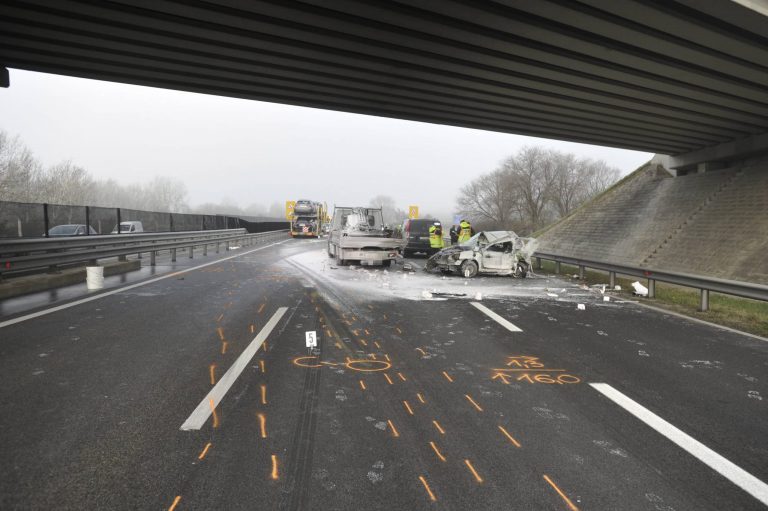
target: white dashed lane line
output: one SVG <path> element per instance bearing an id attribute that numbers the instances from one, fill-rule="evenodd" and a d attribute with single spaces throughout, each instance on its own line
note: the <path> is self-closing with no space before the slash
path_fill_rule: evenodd
<path id="1" fill-rule="evenodd" d="M 606 383 L 589 383 L 593 388 L 618 405 L 664 436 L 751 495 L 763 504 L 768 505 L 768 485 L 690 436 L 641 405 Z"/>
<path id="2" fill-rule="evenodd" d="M 239 376 L 248 365 L 258 350 L 287 311 L 288 307 L 280 307 L 268 322 L 211 390 L 203 399 L 180 428 L 182 430 L 199 430 L 209 418 L 214 408 L 219 406 L 228 391 Z"/>
<path id="3" fill-rule="evenodd" d="M 522 332 L 522 329 L 521 329 L 515 325 L 491 310 L 483 305 L 477 302 L 470 302 L 472 306 L 473 306 L 504 327 L 508 330 L 512 332 Z"/>

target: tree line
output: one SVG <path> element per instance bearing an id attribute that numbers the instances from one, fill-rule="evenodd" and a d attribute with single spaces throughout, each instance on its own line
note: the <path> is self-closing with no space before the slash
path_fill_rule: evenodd
<path id="1" fill-rule="evenodd" d="M 278 218 L 284 217 L 284 205 L 275 201 L 269 208 L 256 203 L 243 209 L 227 198 L 218 203 L 206 203 L 190 208 L 186 186 L 181 180 L 168 177 L 156 177 L 147 182 L 122 184 L 112 179 L 96 179 L 84 168 L 68 160 L 46 167 L 34 155 L 18 136 L 12 136 L 0 129 L 0 201 L 16 202 L 98 206 L 175 213 L 194 213 L 242 216 L 264 216 Z"/>
<path id="2" fill-rule="evenodd" d="M 605 161 L 580 158 L 573 154 L 537 147 L 523 147 L 518 153 L 507 158 L 494 170 L 478 177 L 462 187 L 457 202 L 457 211 L 472 221 L 476 230 L 513 230 L 522 234 L 529 234 L 567 215 L 580 205 L 609 187 L 618 180 L 620 173 L 618 168 L 608 166 Z"/>

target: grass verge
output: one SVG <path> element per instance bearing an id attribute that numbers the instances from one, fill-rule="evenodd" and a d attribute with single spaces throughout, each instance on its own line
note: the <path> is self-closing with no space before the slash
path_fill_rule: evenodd
<path id="1" fill-rule="evenodd" d="M 651 299 L 631 296 L 631 283 L 639 280 L 642 284 L 647 286 L 646 279 L 624 278 L 617 274 L 616 282 L 623 290 L 619 293 L 624 297 L 631 298 L 643 303 L 683 314 L 696 318 L 768 338 L 768 302 L 753 300 L 715 293 L 710 293 L 710 310 L 706 312 L 699 312 L 699 290 L 658 282 L 656 284 L 656 299 Z M 585 273 L 585 284 L 590 285 L 609 282 L 608 272 L 587 269 Z M 561 263 L 561 276 L 578 275 L 578 267 Z M 542 269 L 533 271 L 554 274 L 555 262 L 542 260 Z"/>

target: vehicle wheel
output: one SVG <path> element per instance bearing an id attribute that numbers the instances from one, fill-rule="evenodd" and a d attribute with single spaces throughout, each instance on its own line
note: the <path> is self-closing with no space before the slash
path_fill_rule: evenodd
<path id="1" fill-rule="evenodd" d="M 478 272 L 478 266 L 476 262 L 472 261 L 464 261 L 461 266 L 461 275 L 467 278 L 472 278 L 476 276 Z"/>
<path id="2" fill-rule="evenodd" d="M 387 259 L 389 260 L 383 260 L 382 262 L 382 266 L 386 268 L 391 267 L 392 260 L 391 260 Z"/>
<path id="3" fill-rule="evenodd" d="M 528 269 L 528 265 L 522 262 L 518 262 L 516 270 L 515 275 L 520 278 L 525 278 L 527 275 Z"/>

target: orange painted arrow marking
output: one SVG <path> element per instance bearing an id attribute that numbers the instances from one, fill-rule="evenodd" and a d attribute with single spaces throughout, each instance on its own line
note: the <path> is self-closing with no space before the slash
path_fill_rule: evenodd
<path id="1" fill-rule="evenodd" d="M 509 376 L 505 374 L 501 373 L 496 373 L 492 378 L 492 380 L 499 379 L 501 379 L 504 384 L 509 384 L 509 382 L 507 379 Z"/>

